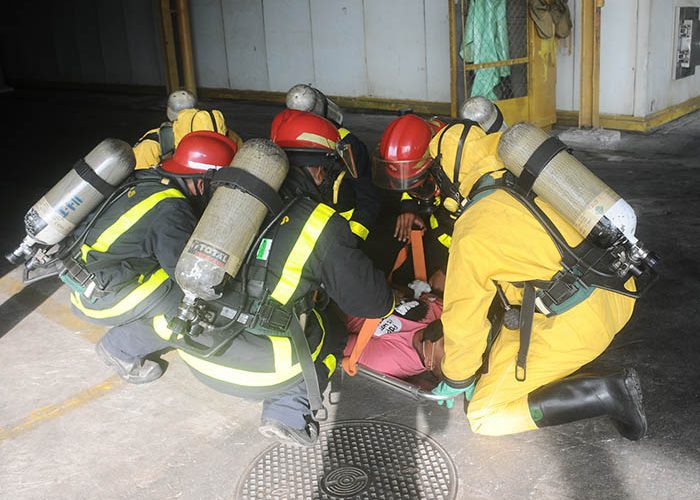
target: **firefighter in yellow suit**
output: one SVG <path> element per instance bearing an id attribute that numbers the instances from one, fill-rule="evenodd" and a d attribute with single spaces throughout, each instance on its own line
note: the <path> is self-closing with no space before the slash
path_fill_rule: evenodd
<path id="1" fill-rule="evenodd" d="M 136 160 L 135 169 L 139 170 L 157 166 L 164 159 L 170 156 L 184 136 L 194 131 L 212 131 L 228 137 L 240 148 L 243 141 L 237 133 L 227 127 L 223 113 L 218 110 L 202 110 L 196 108 L 197 101 L 195 96 L 183 89 L 170 94 L 167 104 L 167 116 L 169 121 L 165 122 L 158 127 L 147 131 L 133 147 Z"/>
<path id="2" fill-rule="evenodd" d="M 647 432 L 639 380 L 633 369 L 609 376 L 568 376 L 599 356 L 631 317 L 635 299 L 595 287 L 588 296 L 565 312 L 548 317 L 540 313 L 534 315 L 525 380 L 516 380 L 516 361 L 520 344 L 518 331 L 505 329 L 489 343 L 491 324 L 487 316 L 500 287 L 509 304 L 518 307 L 523 301 L 522 283 L 532 280 L 550 280 L 562 268 L 560 255 L 547 232 L 527 209 L 508 192 L 495 188 L 474 199 L 456 221 L 448 263 L 442 320 L 445 342 L 445 354 L 442 364 L 443 380 L 434 391 L 438 394 L 456 396 L 463 393 L 468 401 L 467 416 L 472 430 L 476 433 L 493 436 L 516 433 L 607 414 L 624 437 L 635 441 Z M 477 127 L 471 127 L 464 143 L 458 175 L 459 197 L 467 197 L 474 187 L 495 182 L 507 172 L 496 154 L 500 133 L 487 135 Z M 442 130 L 431 142 L 431 156 L 438 157 L 439 136 L 444 135 L 439 156 L 440 165 L 447 179 L 452 181 L 460 136 L 464 128 L 462 124 Z M 552 207 L 540 199 L 535 201 L 572 247 L 583 239 Z M 482 360 L 487 359 L 487 370 L 483 370 Z"/>

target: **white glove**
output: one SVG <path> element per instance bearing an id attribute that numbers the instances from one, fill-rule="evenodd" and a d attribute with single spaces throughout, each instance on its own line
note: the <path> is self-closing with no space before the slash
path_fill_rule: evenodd
<path id="1" fill-rule="evenodd" d="M 417 299 L 424 293 L 430 293 L 432 289 L 430 285 L 426 282 L 421 280 L 415 280 L 408 284 L 408 287 L 414 291 L 414 298 Z"/>

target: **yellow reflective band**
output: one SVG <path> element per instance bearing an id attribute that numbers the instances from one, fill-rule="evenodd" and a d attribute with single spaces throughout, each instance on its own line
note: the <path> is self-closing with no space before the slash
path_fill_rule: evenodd
<path id="1" fill-rule="evenodd" d="M 413 200 L 413 197 L 407 192 L 403 192 L 401 197 L 401 201 L 408 201 Z"/>
<path id="2" fill-rule="evenodd" d="M 369 231 L 365 226 L 360 223 L 356 221 L 350 220 L 349 223 L 351 231 L 356 235 L 365 241 L 367 239 Z"/>
<path id="3" fill-rule="evenodd" d="M 339 134 L 341 139 L 343 139 L 351 132 L 347 129 L 342 127 L 338 129 Z"/>
<path id="4" fill-rule="evenodd" d="M 343 212 L 339 212 L 339 215 L 349 221 L 353 215 L 354 213 L 354 209 L 350 209 L 350 210 Z"/>
<path id="5" fill-rule="evenodd" d="M 185 195 L 175 188 L 165 190 L 155 193 L 138 203 L 122 215 L 110 226 L 101 233 L 93 245 L 81 248 L 81 253 L 84 261 L 87 262 L 87 253 L 90 251 L 106 252 L 115 241 L 135 224 L 149 211 L 161 201 L 168 198 L 185 198 Z"/>
<path id="6" fill-rule="evenodd" d="M 332 208 L 324 204 L 318 204 L 307 220 L 285 263 L 280 279 L 271 295 L 271 297 L 284 306 L 292 296 L 299 284 L 304 266 L 309 257 L 312 253 L 317 241 L 328 221 L 335 211 Z"/>
<path id="7" fill-rule="evenodd" d="M 159 269 L 150 276 L 148 280 L 133 290 L 125 297 L 112 307 L 104 309 L 91 309 L 84 306 L 80 299 L 80 295 L 76 292 L 71 293 L 71 303 L 79 310 L 88 317 L 96 319 L 103 319 L 115 317 L 125 314 L 131 311 L 156 290 L 168 279 L 168 275 L 163 269 Z"/>
<path id="8" fill-rule="evenodd" d="M 328 375 L 328 379 L 332 376 L 336 369 L 337 365 L 337 361 L 335 356 L 331 354 L 330 354 L 323 359 L 323 363 L 327 368 L 329 372 Z"/>
<path id="9" fill-rule="evenodd" d="M 283 372 L 253 372 L 220 365 L 197 357 L 178 349 L 181 359 L 191 367 L 203 374 L 220 381 L 237 385 L 251 387 L 265 387 L 280 384 L 301 373 L 301 367 L 300 362 L 290 366 Z M 317 311 L 312 310 L 317 318 L 322 331 L 322 338 L 318 345 L 312 354 L 312 359 L 316 361 L 322 348 L 325 338 L 326 332 L 321 318 Z M 277 364 L 277 359 L 280 355 L 275 351 L 275 364 Z M 273 350 L 276 343 L 273 342 Z M 268 337 L 271 339 L 279 337 Z"/>
<path id="10" fill-rule="evenodd" d="M 439 223 L 436 217 L 432 214 L 431 213 L 429 220 L 430 225 L 431 229 L 436 229 L 439 225 Z"/>
<path id="11" fill-rule="evenodd" d="M 152 318 L 152 325 L 154 330 L 158 336 L 164 340 L 169 340 L 172 334 L 172 330 L 168 329 L 168 321 L 164 315 L 160 314 Z M 176 340 L 179 340 L 184 336 L 178 335 Z"/>
<path id="12" fill-rule="evenodd" d="M 288 371 L 292 365 L 292 346 L 289 338 L 285 337 L 270 336 L 269 339 L 272 344 L 274 360 L 275 372 L 279 373 Z"/>
<path id="13" fill-rule="evenodd" d="M 338 176 L 335 181 L 333 185 L 333 204 L 337 206 L 338 200 L 340 187 L 343 180 L 347 172 L 346 170 L 343 170 Z"/>
<path id="14" fill-rule="evenodd" d="M 396 306 L 396 296 L 392 294 L 392 305 L 390 311 L 381 318 L 383 319 L 389 317 L 390 315 L 394 313 Z"/>
<path id="15" fill-rule="evenodd" d="M 450 235 L 446 234 L 442 234 L 437 238 L 440 243 L 444 246 L 449 249 L 451 245 L 452 238 Z"/>
<path id="16" fill-rule="evenodd" d="M 81 255 L 82 259 L 86 264 L 87 262 L 87 255 L 88 253 L 91 249 L 91 247 L 85 244 L 84 243 L 81 247 Z"/>
<path id="17" fill-rule="evenodd" d="M 336 146 L 336 142 L 335 142 L 320 135 L 307 132 L 302 132 L 297 138 L 297 140 L 302 140 L 314 143 L 319 145 L 325 148 L 335 150 Z"/>

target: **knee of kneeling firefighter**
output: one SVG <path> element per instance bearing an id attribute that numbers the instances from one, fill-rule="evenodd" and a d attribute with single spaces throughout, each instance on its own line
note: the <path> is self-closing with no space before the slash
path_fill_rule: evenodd
<path id="1" fill-rule="evenodd" d="M 482 435 L 495 436 L 512 434 L 536 429 L 537 427 L 530 414 L 527 397 L 522 397 L 514 401 L 497 405 L 489 405 L 488 398 L 475 398 L 467 406 L 467 416 L 472 432 Z"/>

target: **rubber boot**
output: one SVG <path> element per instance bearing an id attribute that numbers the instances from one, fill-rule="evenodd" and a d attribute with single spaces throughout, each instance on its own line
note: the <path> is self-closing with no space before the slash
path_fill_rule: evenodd
<path id="1" fill-rule="evenodd" d="M 159 364 L 151 360 L 136 358 L 130 362 L 117 357 L 106 349 L 102 342 L 98 342 L 94 350 L 106 365 L 113 367 L 119 376 L 126 381 L 133 384 L 144 384 L 158 379 L 163 374 L 162 369 Z"/>
<path id="2" fill-rule="evenodd" d="M 641 439 L 646 433 L 647 423 L 643 407 L 641 386 L 635 369 L 626 369 L 623 373 L 609 376 L 580 376 L 572 377 L 546 385 L 529 394 L 528 399 L 530 414 L 538 427 L 552 426 L 605 415 L 611 417 L 616 428 L 623 437 L 635 441 Z"/>

